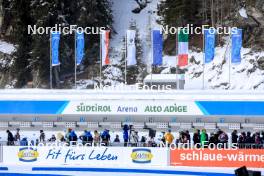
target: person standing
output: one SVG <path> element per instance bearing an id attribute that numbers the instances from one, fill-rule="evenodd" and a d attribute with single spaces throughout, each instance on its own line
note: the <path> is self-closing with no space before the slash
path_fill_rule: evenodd
<path id="1" fill-rule="evenodd" d="M 94 140 L 94 144 L 95 146 L 99 145 L 100 141 L 100 135 L 96 129 L 94 132 L 94 138 L 93 142 Z"/>
<path id="2" fill-rule="evenodd" d="M 102 143 L 106 144 L 105 145 L 105 146 L 109 146 L 110 138 L 109 130 L 105 129 L 101 136 L 102 140 Z"/>
<path id="3" fill-rule="evenodd" d="M 193 136 L 193 142 L 195 146 L 199 148 L 200 146 L 200 141 L 201 143 L 200 136 L 200 131 L 201 130 L 197 129 Z"/>
<path id="4" fill-rule="evenodd" d="M 7 139 L 7 145 L 10 146 L 14 145 L 14 137 L 12 133 L 8 130 L 6 131 L 8 136 Z"/>
<path id="5" fill-rule="evenodd" d="M 40 130 L 39 142 L 45 142 L 45 134 L 43 130 Z"/>
<path id="6" fill-rule="evenodd" d="M 203 129 L 200 137 L 201 142 L 201 146 L 204 147 L 206 143 L 207 145 L 208 142 L 208 134 L 207 134 L 205 129 Z"/>
<path id="7" fill-rule="evenodd" d="M 234 130 L 231 135 L 232 140 L 232 144 L 237 144 L 238 143 L 238 139 L 237 130 Z"/>
<path id="8" fill-rule="evenodd" d="M 126 147 L 128 145 L 129 135 L 128 136 L 129 132 L 129 128 L 128 125 L 125 124 L 123 128 L 123 132 L 124 146 Z"/>
<path id="9" fill-rule="evenodd" d="M 18 128 L 17 127 L 16 132 L 14 140 L 16 141 L 20 141 L 21 140 L 20 133 L 20 129 Z"/>
<path id="10" fill-rule="evenodd" d="M 166 143 L 168 146 L 171 145 L 174 139 L 174 136 L 172 134 L 170 128 L 167 133 L 164 135 Z"/>
<path id="11" fill-rule="evenodd" d="M 139 137 L 137 132 L 132 128 L 131 127 L 130 132 L 129 141 L 132 147 L 136 147 L 139 141 Z"/>

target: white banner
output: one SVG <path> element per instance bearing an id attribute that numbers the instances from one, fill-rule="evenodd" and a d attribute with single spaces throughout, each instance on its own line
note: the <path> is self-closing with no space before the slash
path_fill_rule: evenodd
<path id="1" fill-rule="evenodd" d="M 110 31 L 101 31 L 101 52 L 102 66 L 106 65 L 110 65 L 109 50 L 109 45 L 110 43 L 109 38 L 110 40 L 109 36 L 110 38 Z"/>
<path id="2" fill-rule="evenodd" d="M 62 112 L 62 114 L 72 114 L 76 115 L 81 114 L 85 115 L 86 114 L 106 114 L 110 115 L 111 114 L 115 115 L 119 114 L 126 115 L 203 115 L 203 114 L 197 105 L 193 102 L 186 102 L 182 101 L 180 102 L 172 100 L 161 100 L 157 101 L 149 100 L 142 101 L 138 100 L 126 100 L 122 101 L 114 100 L 100 100 L 96 101 L 70 101 L 69 103 Z"/>
<path id="3" fill-rule="evenodd" d="M 4 150 L 3 160 L 4 164 L 27 165 L 50 165 L 54 166 L 65 165 L 72 165 L 95 166 L 138 166 L 142 165 L 149 166 L 168 166 L 168 152 L 167 148 L 141 148 L 119 147 L 108 147 L 110 148 L 102 147 L 23 147 L 5 146 L 3 152 Z"/>
<path id="4" fill-rule="evenodd" d="M 127 30 L 126 42 L 127 46 L 126 45 L 127 49 L 127 66 L 137 65 L 135 64 L 137 64 L 136 57 L 136 48 L 135 43 L 136 31 L 134 30 Z"/>

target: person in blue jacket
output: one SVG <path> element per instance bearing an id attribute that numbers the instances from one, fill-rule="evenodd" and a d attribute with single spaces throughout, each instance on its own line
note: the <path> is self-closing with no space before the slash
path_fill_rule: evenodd
<path id="1" fill-rule="evenodd" d="M 90 131 L 84 130 L 84 132 L 80 137 L 81 141 L 82 139 L 83 145 L 88 144 L 86 143 L 92 144 L 93 140 L 93 137 Z"/>
<path id="2" fill-rule="evenodd" d="M 108 146 L 110 141 L 110 137 L 109 130 L 105 129 L 102 134 L 101 136 L 102 142 L 103 144 L 104 142 L 105 146 Z"/>
<path id="3" fill-rule="evenodd" d="M 26 137 L 21 140 L 20 141 L 20 146 L 28 146 L 28 142 Z"/>
<path id="4" fill-rule="evenodd" d="M 77 142 L 77 136 L 74 130 L 71 130 L 70 135 L 69 133 L 69 138 L 70 144 L 76 144 Z"/>
<path id="5" fill-rule="evenodd" d="M 123 132 L 124 146 L 126 147 L 128 145 L 129 135 L 129 126 L 125 124 L 123 128 Z"/>

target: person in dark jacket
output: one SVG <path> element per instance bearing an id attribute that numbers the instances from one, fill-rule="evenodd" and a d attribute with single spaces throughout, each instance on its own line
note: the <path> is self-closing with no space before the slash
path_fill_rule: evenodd
<path id="1" fill-rule="evenodd" d="M 48 141 L 51 142 L 56 142 L 56 138 L 54 134 L 52 136 Z"/>
<path id="2" fill-rule="evenodd" d="M 116 135 L 116 138 L 114 140 L 115 143 L 120 143 L 119 135 Z"/>
<path id="3" fill-rule="evenodd" d="M 7 145 L 10 146 L 14 145 L 14 137 L 12 133 L 8 130 L 6 131 L 8 136 L 7 139 Z"/>
<path id="4" fill-rule="evenodd" d="M 200 131 L 201 130 L 197 129 L 193 136 L 193 142 L 196 147 L 200 147 L 200 141 L 201 143 L 200 136 Z"/>
<path id="5" fill-rule="evenodd" d="M 252 136 L 251 137 L 251 132 L 247 132 L 246 139 L 245 143 L 247 144 L 245 145 L 250 147 L 250 145 L 254 143 L 254 140 Z"/>
<path id="6" fill-rule="evenodd" d="M 39 142 L 45 142 L 45 134 L 43 130 L 40 130 Z"/>
<path id="7" fill-rule="evenodd" d="M 232 143 L 234 144 L 238 143 L 238 139 L 237 130 L 234 130 L 231 135 Z"/>

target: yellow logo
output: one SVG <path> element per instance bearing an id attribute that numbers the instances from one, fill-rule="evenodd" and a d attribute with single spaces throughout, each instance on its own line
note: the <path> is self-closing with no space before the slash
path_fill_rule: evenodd
<path id="1" fill-rule="evenodd" d="M 131 157 L 133 162 L 136 163 L 151 163 L 152 157 L 153 159 L 153 154 L 152 154 L 150 149 L 142 149 L 138 148 L 140 149 L 133 149 L 132 152 Z"/>
<path id="2" fill-rule="evenodd" d="M 20 148 L 18 153 L 17 155 L 19 159 L 19 161 L 26 162 L 32 162 L 37 161 L 37 159 L 39 155 L 39 152 L 38 154 L 37 149 L 33 149 L 32 147 L 23 147 L 25 148 Z"/>

